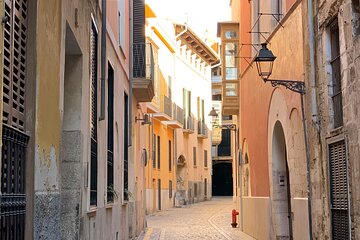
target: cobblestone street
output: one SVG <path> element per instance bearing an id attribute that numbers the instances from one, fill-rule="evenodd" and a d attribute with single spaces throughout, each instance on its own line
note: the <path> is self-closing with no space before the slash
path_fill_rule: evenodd
<path id="1" fill-rule="evenodd" d="M 239 228 L 232 228 L 230 224 L 231 222 L 231 211 L 233 207 L 232 197 L 214 197 L 213 200 L 185 206 L 181 208 L 173 208 L 152 214 L 147 217 L 147 228 L 145 232 L 139 236 L 138 240 L 177 240 L 184 239 L 199 240 L 197 239 L 213 240 L 228 239 L 247 240 L 254 239 L 241 232 Z"/>

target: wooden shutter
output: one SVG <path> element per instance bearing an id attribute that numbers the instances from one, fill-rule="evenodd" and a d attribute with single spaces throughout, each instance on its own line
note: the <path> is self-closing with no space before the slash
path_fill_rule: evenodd
<path id="1" fill-rule="evenodd" d="M 136 43 L 145 43 L 145 4 L 144 0 L 134 0 L 133 3 L 133 42 Z"/>
<path id="2" fill-rule="evenodd" d="M 25 0 L 14 0 L 16 1 L 5 0 L 5 15 L 8 20 L 4 25 L 4 29 L 3 70 L 3 123 L 11 126 L 22 131 L 25 131 L 25 96 L 26 74 L 26 52 L 27 30 L 27 5 Z"/>
<path id="3" fill-rule="evenodd" d="M 348 202 L 348 190 L 347 167 L 347 158 L 345 140 L 340 141 L 329 145 L 329 156 L 330 178 L 331 205 L 332 229 L 333 240 L 348 239 L 349 237 L 349 225 Z"/>

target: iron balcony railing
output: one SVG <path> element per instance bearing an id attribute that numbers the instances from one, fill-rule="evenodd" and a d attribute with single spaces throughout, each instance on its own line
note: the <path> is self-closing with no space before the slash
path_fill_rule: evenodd
<path id="1" fill-rule="evenodd" d="M 172 103 L 171 98 L 170 98 L 166 96 L 164 96 L 163 99 L 163 112 L 169 116 L 170 117 L 172 117 Z"/>
<path id="2" fill-rule="evenodd" d="M 184 110 L 176 104 L 174 102 L 173 107 L 173 119 L 184 125 Z"/>
<path id="3" fill-rule="evenodd" d="M 153 55 L 152 44 L 150 43 L 134 43 L 133 46 L 133 78 L 140 78 L 150 80 L 154 83 L 154 59 Z"/>
<path id="4" fill-rule="evenodd" d="M 187 116 L 185 119 L 184 129 L 185 129 L 189 130 L 194 131 L 194 118 L 190 116 Z"/>
<path id="5" fill-rule="evenodd" d="M 207 136 L 208 132 L 207 128 L 205 123 L 201 121 L 198 121 L 198 134 L 200 135 Z"/>

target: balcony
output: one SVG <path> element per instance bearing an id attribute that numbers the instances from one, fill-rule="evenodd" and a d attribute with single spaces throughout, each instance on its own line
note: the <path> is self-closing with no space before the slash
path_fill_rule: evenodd
<path id="1" fill-rule="evenodd" d="M 192 116 L 188 116 L 183 120 L 185 120 L 183 132 L 186 133 L 194 133 L 194 118 Z"/>
<path id="2" fill-rule="evenodd" d="M 138 102 L 151 102 L 154 96 L 154 63 L 152 45 L 149 43 L 134 43 L 133 46 L 133 93 Z"/>
<path id="3" fill-rule="evenodd" d="M 153 114 L 153 117 L 158 120 L 161 121 L 171 121 L 173 116 L 172 115 L 172 106 L 173 104 L 170 98 L 166 96 L 162 95 L 160 101 L 160 112 L 156 113 Z"/>
<path id="4" fill-rule="evenodd" d="M 203 139 L 208 137 L 208 131 L 207 127 L 205 123 L 201 121 L 198 121 L 198 138 L 203 138 Z"/>
<path id="5" fill-rule="evenodd" d="M 173 109 L 172 120 L 167 122 L 166 123 L 169 127 L 176 128 L 182 128 L 184 124 L 184 110 L 174 103 L 173 106 L 172 111 Z"/>

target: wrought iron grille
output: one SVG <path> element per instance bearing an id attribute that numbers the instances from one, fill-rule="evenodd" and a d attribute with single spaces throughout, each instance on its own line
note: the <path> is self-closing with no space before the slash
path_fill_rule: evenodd
<path id="1" fill-rule="evenodd" d="M 25 168 L 26 148 L 29 138 L 25 133 L 25 111 L 26 59 L 27 25 L 27 0 L 4 0 L 4 12 L 5 16 L 3 26 L 4 31 L 3 54 L 3 116 L 2 120 L 3 124 L 2 141 L 3 139 L 1 166 L 0 218 L 0 239 L 9 240 L 20 240 L 24 239 L 26 201 L 25 188 Z"/>
<path id="2" fill-rule="evenodd" d="M 347 169 L 347 165 L 346 150 L 345 141 L 343 140 L 329 145 L 330 175 L 331 204 L 332 230 L 333 240 L 344 239 L 349 239 L 349 227 L 348 204 L 348 190 Z"/>
<path id="3" fill-rule="evenodd" d="M 3 125 L 3 134 L 2 138 L 3 142 L 2 150 L 1 179 L 0 212 L 0 239 L 13 240 L 24 239 L 25 213 L 26 202 L 25 187 L 25 163 L 26 147 L 29 137 L 23 133 L 15 129 L 5 125 Z"/>

